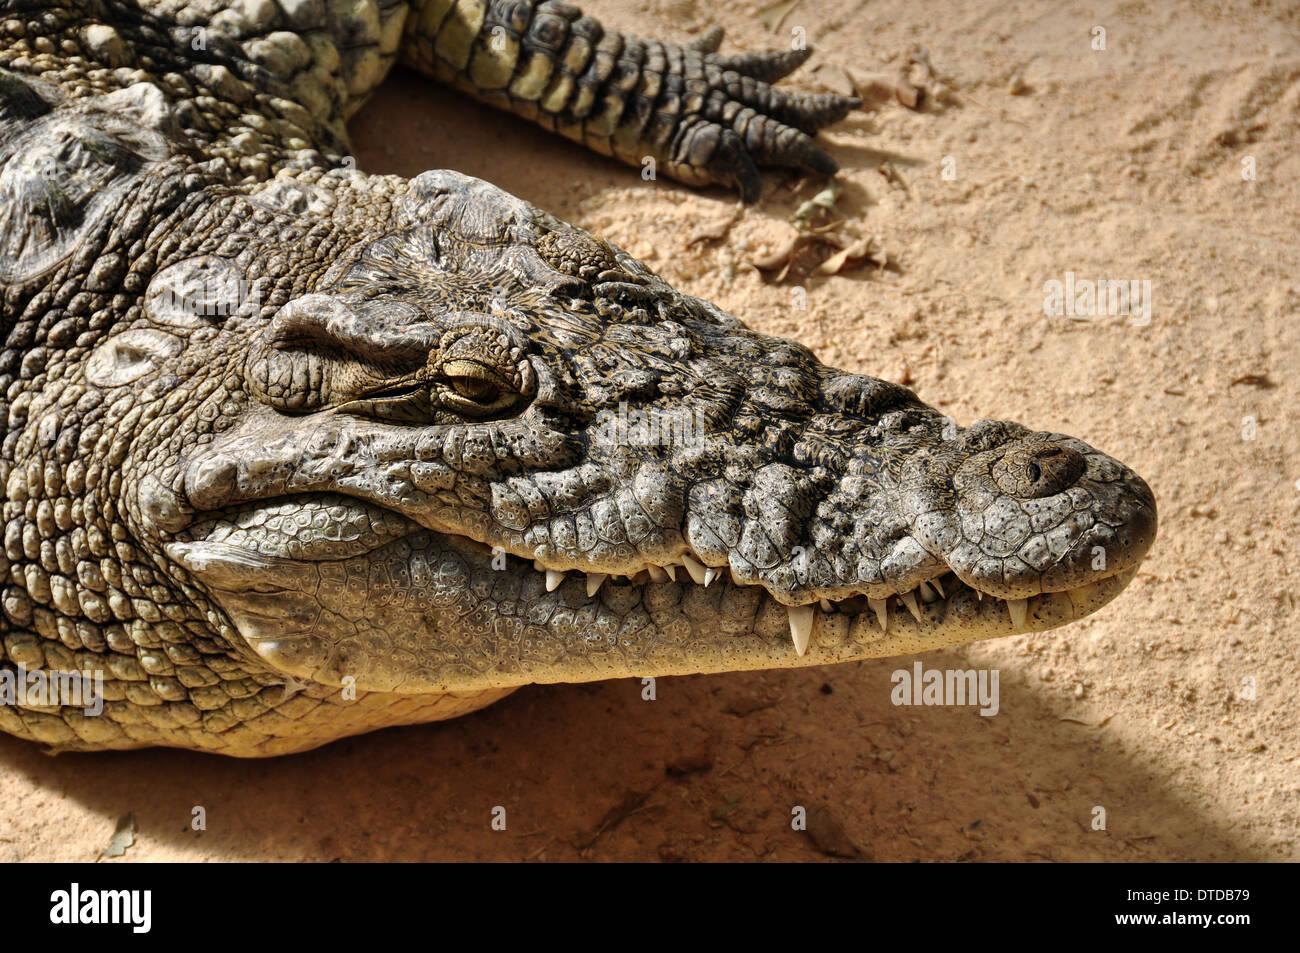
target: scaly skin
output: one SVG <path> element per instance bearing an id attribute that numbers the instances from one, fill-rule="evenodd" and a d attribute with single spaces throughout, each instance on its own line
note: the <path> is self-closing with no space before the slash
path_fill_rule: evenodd
<path id="1" fill-rule="evenodd" d="M 861 103 L 853 98 L 776 89 L 769 84 L 799 67 L 811 52 L 807 49 L 723 57 L 714 55 L 722 34 L 715 30 L 694 47 L 628 37 L 606 28 L 569 3 L 458 3 L 453 0 L 427 0 L 414 6 L 401 52 L 403 61 L 428 75 L 631 165 L 643 166 L 648 156 L 671 177 L 692 184 L 723 184 L 737 187 L 746 201 L 757 201 L 761 186 L 757 164 L 790 166 L 833 175 L 837 164 L 815 145 L 809 134 L 839 120 Z"/>
<path id="2" fill-rule="evenodd" d="M 799 344 L 760 336 L 706 302 L 676 292 L 624 252 L 478 180 L 443 171 L 404 180 L 349 169 L 344 121 L 399 56 L 512 109 L 635 163 L 644 155 L 686 182 L 723 182 L 756 193 L 755 165 L 828 167 L 805 134 L 853 104 L 768 89 L 800 55 L 717 56 L 713 36 L 691 49 L 618 37 L 561 3 L 425 5 L 301 2 L 0 3 L 0 290 L 3 294 L 4 546 L 0 569 L 4 668 L 103 672 L 106 704 L 97 718 L 69 705 L 0 705 L 0 729 L 65 750 L 171 745 L 252 757 L 302 750 L 352 733 L 463 714 L 530 683 L 809 665 L 905 653 L 1062 624 L 1104 605 L 1132 576 L 1156 533 L 1154 498 L 1132 471 L 1075 439 L 989 420 L 959 429 L 902 387 L 825 367 Z"/>

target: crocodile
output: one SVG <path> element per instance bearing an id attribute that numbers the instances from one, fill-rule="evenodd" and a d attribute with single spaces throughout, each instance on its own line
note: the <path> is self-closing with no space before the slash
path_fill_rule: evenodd
<path id="1" fill-rule="evenodd" d="M 3 550 L 0 554 L 0 729 L 60 751 L 172 746 L 244 757 L 290 754 L 364 731 L 462 716 L 529 684 L 820 665 L 916 652 L 1059 626 L 1097 610 L 1127 586 L 1153 541 L 1157 523 L 1153 492 L 1130 468 L 1074 437 L 986 419 L 961 427 L 901 385 L 823 365 L 805 346 L 757 333 L 710 303 L 679 292 L 623 250 L 481 180 L 443 169 L 408 178 L 362 173 L 351 158 L 346 121 L 397 63 L 650 173 L 759 199 L 764 168 L 836 172 L 815 135 L 859 105 L 854 98 L 775 85 L 808 57 L 807 49 L 721 54 L 717 30 L 683 44 L 627 36 L 558 0 L 0 0 L 0 269 Z"/>

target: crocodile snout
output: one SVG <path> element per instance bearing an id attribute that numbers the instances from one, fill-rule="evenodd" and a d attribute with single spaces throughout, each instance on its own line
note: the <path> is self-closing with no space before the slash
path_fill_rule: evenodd
<path id="1" fill-rule="evenodd" d="M 943 540 L 945 561 L 971 586 L 1004 598 L 1024 598 L 1042 592 L 1070 590 L 1118 574 L 1140 563 L 1155 536 L 1155 501 L 1148 486 L 1125 465 L 1077 440 L 1060 434 L 1034 433 L 970 456 L 954 473 L 958 538 Z"/>

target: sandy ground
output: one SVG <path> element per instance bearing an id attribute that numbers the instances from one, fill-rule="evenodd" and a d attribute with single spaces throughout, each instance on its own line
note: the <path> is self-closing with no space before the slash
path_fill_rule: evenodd
<path id="1" fill-rule="evenodd" d="M 987 416 L 1075 434 L 1133 465 L 1156 490 L 1163 528 L 1131 588 L 1099 614 L 1062 631 L 1011 638 L 924 657 L 927 667 L 998 669 L 1001 712 L 892 706 L 890 672 L 913 661 L 889 659 L 840 667 L 661 680 L 652 704 L 633 681 L 526 689 L 471 718 L 354 738 L 302 756 L 254 763 L 169 751 L 49 758 L 27 743 L 0 737 L 1 859 L 94 860 L 121 815 L 133 812 L 139 829 L 124 859 L 565 859 L 821 860 L 831 852 L 884 860 L 1300 860 L 1296 589 L 1300 470 L 1296 429 L 1300 186 L 1300 16 L 1287 0 L 1220 13 L 1215 3 L 1098 3 L 1061 12 L 1055 2 L 802 1 L 774 34 L 758 19 L 759 3 L 616 2 L 589 7 L 623 29 L 682 39 L 718 21 L 728 29 L 727 49 L 779 46 L 802 25 L 819 55 L 795 80 L 806 88 L 847 89 L 844 68 L 895 75 L 920 43 L 949 95 L 917 112 L 896 103 L 856 115 L 824 137 L 845 170 L 835 216 L 897 264 L 775 282 L 749 264 L 786 240 L 790 213 L 823 185 L 768 175 L 763 202 L 741 211 L 730 195 L 642 181 L 631 170 L 404 74 L 393 77 L 352 129 L 363 169 L 409 175 L 443 165 L 483 177 L 630 249 L 680 288 L 713 300 L 765 333 L 799 338 L 830 364 L 903 382 L 964 424 Z M 1045 316 L 1044 284 L 1067 276 L 1151 281 L 1152 318 Z M 790 830 L 792 806 L 809 808 L 816 837 Z M 207 808 L 207 831 L 190 830 L 192 806 Z M 506 830 L 489 827 L 496 805 L 506 808 Z M 1094 26 L 1106 29 L 1106 50 L 1092 50 Z M 808 308 L 795 309 L 794 285 L 806 288 Z"/>

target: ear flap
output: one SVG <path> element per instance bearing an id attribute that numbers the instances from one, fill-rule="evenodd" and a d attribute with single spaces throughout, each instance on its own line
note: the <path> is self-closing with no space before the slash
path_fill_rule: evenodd
<path id="1" fill-rule="evenodd" d="M 151 84 L 139 84 L 101 96 L 54 106 L 43 89 L 23 78 L 0 70 L 0 283 L 22 283 L 47 272 L 70 257 L 81 241 L 121 210 L 122 197 L 150 166 L 169 155 L 166 128 L 170 120 L 162 92 Z"/>
<path id="2" fill-rule="evenodd" d="M 85 371 L 87 380 L 96 386 L 108 388 L 129 384 L 154 371 L 181 350 L 182 342 L 179 337 L 154 329 L 143 328 L 129 330 L 106 339 L 91 353 L 86 362 Z"/>

